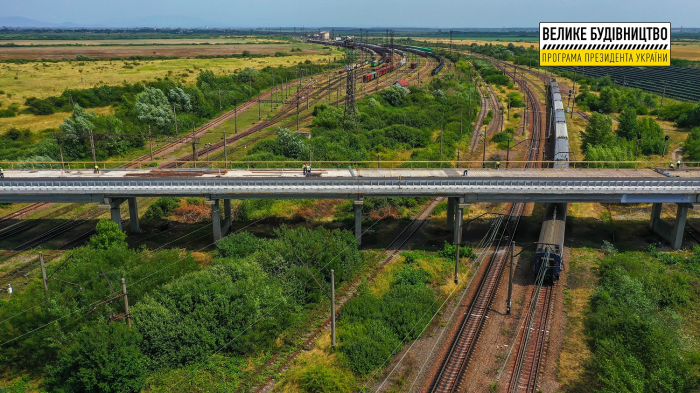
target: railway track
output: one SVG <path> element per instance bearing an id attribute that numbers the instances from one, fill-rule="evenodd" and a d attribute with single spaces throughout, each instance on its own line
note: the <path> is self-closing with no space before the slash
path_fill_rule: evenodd
<path id="1" fill-rule="evenodd" d="M 547 328 L 550 316 L 553 296 L 553 285 L 542 285 L 542 281 L 538 279 L 529 304 L 518 344 L 518 349 L 512 367 L 507 389 L 507 393 L 524 392 L 537 392 L 537 381 L 546 346 Z"/>
<path id="2" fill-rule="evenodd" d="M 463 379 L 487 319 L 489 310 L 497 291 L 509 254 L 509 245 L 517 230 L 519 222 L 525 208 L 525 203 L 514 203 L 509 206 L 503 227 L 498 227 L 499 234 L 485 268 L 481 269 L 475 290 L 465 303 L 467 311 L 463 315 L 456 333 L 452 340 L 434 378 L 428 388 L 428 392 L 456 392 L 461 390 Z M 541 105 L 525 80 L 516 78 L 513 74 L 502 68 L 504 72 L 516 81 L 525 92 L 532 108 L 539 108 L 532 111 L 532 129 L 530 141 L 527 153 L 527 163 L 525 167 L 535 167 L 542 151 L 542 127 L 540 111 Z"/>
<path id="3" fill-rule="evenodd" d="M 237 142 L 244 138 L 276 125 L 285 120 L 293 117 L 296 106 L 297 100 L 293 99 L 287 103 L 274 114 L 271 118 L 257 123 L 245 130 L 231 136 L 226 139 L 226 145 Z M 322 80 L 319 87 L 307 86 L 303 95 L 309 97 L 309 105 L 323 100 L 325 96 L 324 92 L 330 89 L 345 80 L 344 75 L 335 79 L 330 86 Z M 196 158 L 209 154 L 217 154 L 223 151 L 224 142 L 223 140 L 196 150 Z M 393 78 L 398 70 L 379 78 L 375 87 L 375 91 L 391 86 L 397 78 Z M 174 168 L 184 164 L 182 163 L 193 161 L 193 154 L 187 154 L 179 157 L 172 162 L 163 163 L 159 168 Z M 415 74 L 422 73 L 427 68 L 432 67 L 433 61 L 428 61 L 425 66 L 418 70 Z M 340 96 L 339 100 L 331 101 L 331 105 L 336 104 L 341 104 L 344 100 L 344 96 Z M 361 93 L 363 97 L 373 92 L 370 91 Z M 360 75 L 357 79 L 361 79 Z"/>
<path id="4" fill-rule="evenodd" d="M 367 282 L 371 282 L 377 275 L 399 255 L 401 251 L 405 251 L 411 239 L 429 220 L 430 215 L 437 205 L 446 198 L 435 198 L 422 209 L 411 221 L 391 242 L 383 251 L 383 258 L 379 263 L 379 267 L 367 275 L 367 271 L 360 274 L 344 289 L 342 293 L 336 295 L 336 314 L 340 312 L 343 306 L 354 297 L 363 277 L 367 276 Z M 271 369 L 274 373 L 259 385 L 250 389 L 256 393 L 261 393 L 267 391 L 277 374 L 284 371 L 294 359 L 329 327 L 331 322 L 330 318 L 326 317 L 327 310 L 323 309 L 309 324 L 308 328 L 313 331 L 305 337 L 303 343 L 293 352 L 284 357 L 279 353 L 274 355 L 250 377 L 251 381 L 263 372 Z"/>

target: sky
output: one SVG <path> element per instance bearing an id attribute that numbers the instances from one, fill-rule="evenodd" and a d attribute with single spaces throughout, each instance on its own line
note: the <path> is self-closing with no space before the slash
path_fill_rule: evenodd
<path id="1" fill-rule="evenodd" d="M 535 0 L 363 0 L 348 2 L 327 0 L 52 0 L 0 0 L 0 18 L 21 17 L 43 22 L 112 27 L 126 26 L 191 27 L 277 27 L 307 26 L 320 27 L 332 26 L 353 27 L 495 28 L 506 27 L 537 27 L 539 22 L 671 22 L 673 27 L 700 27 L 700 0 L 573 0 L 557 1 Z"/>

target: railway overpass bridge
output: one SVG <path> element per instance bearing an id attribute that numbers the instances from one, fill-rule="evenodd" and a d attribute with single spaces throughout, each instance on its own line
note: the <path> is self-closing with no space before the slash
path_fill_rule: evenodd
<path id="1" fill-rule="evenodd" d="M 112 219 L 121 226 L 120 204 L 128 200 L 132 231 L 139 232 L 137 198 L 163 196 L 204 197 L 211 206 L 214 239 L 219 240 L 231 226 L 231 199 L 354 199 L 355 233 L 360 244 L 362 202 L 364 197 L 424 196 L 435 197 L 448 197 L 448 225 L 454 225 L 456 234 L 461 221 L 460 213 L 469 203 L 490 202 L 558 202 L 653 203 L 650 227 L 676 248 L 680 248 L 688 209 L 700 201 L 700 172 L 694 168 L 672 171 L 657 171 L 649 169 L 470 169 L 465 177 L 463 169 L 314 169 L 312 177 L 303 177 L 300 170 L 280 169 L 225 170 L 180 170 L 176 171 L 122 170 L 106 171 L 96 175 L 89 171 L 73 171 L 69 173 L 54 170 L 6 171 L 6 177 L 0 181 L 0 203 L 41 202 L 97 203 L 110 210 Z M 676 220 L 671 225 L 659 219 L 663 202 L 678 204 Z M 220 218 L 220 200 L 224 207 L 224 223 Z"/>

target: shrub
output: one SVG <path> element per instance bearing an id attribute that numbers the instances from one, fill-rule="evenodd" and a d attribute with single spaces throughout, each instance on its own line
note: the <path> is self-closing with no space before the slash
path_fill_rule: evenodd
<path id="1" fill-rule="evenodd" d="M 225 352 L 243 354 L 268 347 L 289 323 L 292 313 L 279 280 L 271 280 L 258 264 L 250 260 L 223 259 L 214 262 L 214 266 L 199 272 L 191 273 L 161 287 L 153 294 L 134 306 L 132 313 L 135 322 L 143 333 L 142 349 L 152 360 L 155 368 L 167 366 L 175 367 L 201 361 L 225 344 L 229 343 Z M 247 329 L 254 321 L 255 329 Z"/>
<path id="2" fill-rule="evenodd" d="M 376 320 L 362 324 L 353 324 L 342 328 L 338 333 L 339 344 L 338 348 L 348 360 L 351 370 L 357 374 L 364 375 L 373 371 L 391 357 L 394 351 L 399 346 L 400 341 L 384 321 Z"/>
<path id="3" fill-rule="evenodd" d="M 17 114 L 13 111 L 9 109 L 3 109 L 1 110 L 0 111 L 0 118 L 4 118 L 15 117 L 16 115 Z"/>
<path id="4" fill-rule="evenodd" d="M 62 351 L 56 364 L 47 367 L 48 377 L 43 381 L 50 390 L 65 392 L 130 392 L 139 391 L 145 386 L 148 360 L 140 351 L 141 336 L 136 329 L 127 327 L 123 322 L 106 323 L 101 321 L 93 325 L 86 327 L 76 335 L 74 343 Z"/>
<path id="5" fill-rule="evenodd" d="M 96 235 L 90 238 L 89 246 L 95 249 L 101 249 L 105 250 L 114 247 L 126 247 L 125 239 L 127 234 L 120 230 L 117 224 L 109 219 L 102 219 L 97 223 L 96 230 Z"/>
<path id="6" fill-rule="evenodd" d="M 179 198 L 164 197 L 160 197 L 156 202 L 149 206 L 144 216 L 147 219 L 153 220 L 162 219 L 173 211 L 179 207 Z"/>
<path id="7" fill-rule="evenodd" d="M 304 371 L 300 378 L 300 386 L 304 392 L 311 393 L 329 393 L 333 392 L 344 393 L 349 393 L 354 391 L 354 377 L 347 372 L 322 365 L 315 365 Z"/>

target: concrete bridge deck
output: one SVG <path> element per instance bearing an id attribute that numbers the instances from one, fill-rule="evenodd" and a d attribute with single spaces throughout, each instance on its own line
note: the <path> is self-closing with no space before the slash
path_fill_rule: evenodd
<path id="1" fill-rule="evenodd" d="M 111 210 L 111 217 L 121 226 L 120 205 L 128 200 L 132 231 L 139 232 L 137 198 L 159 196 L 203 196 L 211 206 L 214 237 L 218 241 L 231 225 L 231 199 L 263 198 L 274 199 L 308 198 L 313 199 L 354 199 L 357 244 L 360 243 L 362 203 L 363 197 L 418 196 L 444 196 L 449 198 L 453 207 L 467 203 L 490 202 L 564 202 L 653 203 L 651 228 L 664 237 L 676 248 L 680 247 L 687 210 L 700 201 L 700 172 L 692 168 L 668 171 L 647 169 L 471 169 L 466 177 L 460 169 L 313 169 L 314 177 L 304 177 L 299 170 L 284 169 L 214 170 L 181 170 L 169 172 L 158 170 L 113 170 L 94 175 L 91 170 L 65 172 L 54 170 L 6 171 L 4 179 L 0 179 L 0 203 L 25 202 L 55 202 L 98 203 Z M 679 207 L 675 224 L 670 225 L 660 220 L 660 203 L 676 203 Z M 220 221 L 219 200 L 224 200 L 224 225 Z"/>
<path id="2" fill-rule="evenodd" d="M 202 178 L 303 178 L 302 170 L 296 169 L 261 169 L 231 169 L 227 170 L 219 169 L 198 169 L 158 170 L 141 169 L 127 170 L 121 169 L 103 170 L 98 174 L 94 174 L 92 170 L 77 170 L 65 171 L 50 169 L 24 170 L 5 170 L 6 179 L 23 178 L 113 178 L 148 176 L 154 178 L 161 177 L 160 174 L 169 172 L 182 173 L 191 173 L 193 177 Z M 523 169 L 519 168 L 497 169 L 468 168 L 468 177 L 501 177 L 505 178 L 518 177 L 535 177 L 539 178 L 550 177 L 604 177 L 609 178 L 650 177 L 654 178 L 673 177 L 700 177 L 700 168 L 683 168 L 679 170 L 662 169 L 658 171 L 651 169 L 613 169 L 605 168 L 595 169 L 583 168 L 579 169 L 573 168 L 564 169 L 544 168 Z M 350 177 L 369 177 L 373 178 L 386 177 L 463 177 L 464 169 L 456 168 L 400 168 L 396 169 L 384 168 L 377 169 L 371 168 L 350 169 L 346 168 L 314 168 L 312 173 L 318 174 L 322 177 L 345 178 Z"/>

